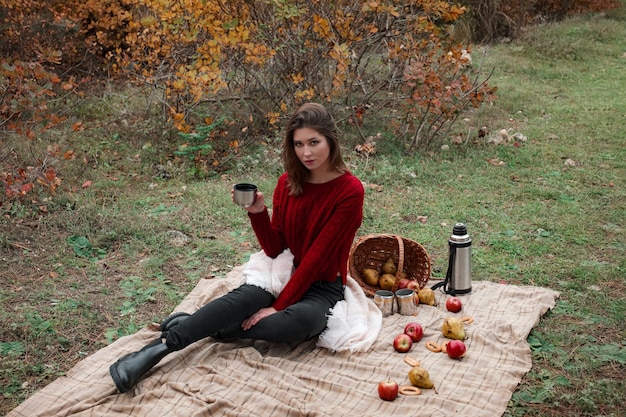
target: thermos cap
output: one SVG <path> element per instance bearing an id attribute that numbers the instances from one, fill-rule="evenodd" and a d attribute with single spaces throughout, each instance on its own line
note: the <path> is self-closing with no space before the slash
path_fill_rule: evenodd
<path id="1" fill-rule="evenodd" d="M 465 224 L 463 223 L 456 223 L 453 228 L 453 234 L 456 235 L 466 235 L 467 233 L 467 228 Z"/>
<path id="2" fill-rule="evenodd" d="M 452 243 L 458 244 L 471 242 L 471 238 L 467 233 L 467 226 L 463 223 L 456 223 L 453 228 L 453 232 L 449 240 Z"/>

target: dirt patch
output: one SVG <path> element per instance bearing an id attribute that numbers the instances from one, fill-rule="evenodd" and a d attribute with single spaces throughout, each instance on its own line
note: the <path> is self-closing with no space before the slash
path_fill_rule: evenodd
<path id="1" fill-rule="evenodd" d="M 0 397 L 0 415 L 4 415 L 33 393 L 61 376 L 86 356 L 109 344 L 111 339 L 132 332 L 168 312 L 175 306 L 190 284 L 182 269 L 168 264 L 166 273 L 168 284 L 172 286 L 172 291 L 156 291 L 150 300 L 142 303 L 125 315 L 119 308 L 132 299 L 119 284 L 129 276 L 129 267 L 137 263 L 120 250 L 110 249 L 106 258 L 93 262 L 74 257 L 70 248 L 64 244 L 67 232 L 49 227 L 52 214 L 47 218 L 42 217 L 34 220 L 19 222 L 4 218 L 0 233 L 7 238 L 0 250 L 1 267 L 0 272 L 2 287 L 0 291 L 0 338 L 2 358 L 0 362 L 0 385 L 5 387 L 4 396 Z"/>

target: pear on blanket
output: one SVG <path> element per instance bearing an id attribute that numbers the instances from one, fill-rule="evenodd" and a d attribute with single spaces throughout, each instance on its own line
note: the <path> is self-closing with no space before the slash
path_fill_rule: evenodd
<path id="1" fill-rule="evenodd" d="M 415 366 L 409 371 L 408 378 L 412 385 L 420 388 L 429 389 L 434 388 L 434 384 L 430 378 L 429 373 L 427 370 L 420 366 Z"/>
<path id="2" fill-rule="evenodd" d="M 464 340 L 466 335 L 465 334 L 464 325 L 462 321 L 456 318 L 450 317 L 445 319 L 442 326 L 442 330 L 443 334 L 446 338 L 458 340 Z"/>
<path id="3" fill-rule="evenodd" d="M 434 291 L 430 288 L 423 288 L 418 291 L 418 295 L 419 301 L 420 303 L 428 305 L 433 306 L 436 304 L 435 295 Z"/>

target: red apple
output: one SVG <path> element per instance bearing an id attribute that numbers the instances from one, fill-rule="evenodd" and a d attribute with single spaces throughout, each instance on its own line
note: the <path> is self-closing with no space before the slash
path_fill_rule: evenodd
<path id="1" fill-rule="evenodd" d="M 454 296 L 449 298 L 446 301 L 446 307 L 448 311 L 455 313 L 460 311 L 462 307 L 462 305 L 461 300 L 457 297 Z"/>
<path id="2" fill-rule="evenodd" d="M 398 282 L 398 289 L 405 289 L 412 280 L 410 280 L 407 278 L 401 278 Z"/>
<path id="3" fill-rule="evenodd" d="M 414 280 L 409 280 L 410 282 L 408 283 L 406 288 L 417 292 L 418 291 L 420 290 L 420 287 L 418 282 Z"/>
<path id="4" fill-rule="evenodd" d="M 460 359 L 465 354 L 466 350 L 466 346 L 463 341 L 457 340 L 452 340 L 446 344 L 446 349 L 447 353 L 450 358 L 455 359 Z"/>
<path id="5" fill-rule="evenodd" d="M 398 394 L 399 388 L 398 384 L 395 381 L 388 380 L 382 381 L 378 384 L 378 393 L 380 398 L 387 401 L 391 401 L 395 400 Z"/>
<path id="6" fill-rule="evenodd" d="M 422 339 L 423 335 L 423 330 L 422 326 L 418 323 L 415 322 L 411 322 L 406 325 L 404 329 L 404 333 L 410 336 L 412 342 L 418 342 Z"/>
<path id="7" fill-rule="evenodd" d="M 408 335 L 403 333 L 395 337 L 393 341 L 393 346 L 396 351 L 401 353 L 405 353 L 409 351 L 411 348 L 413 343 L 411 337 Z"/>

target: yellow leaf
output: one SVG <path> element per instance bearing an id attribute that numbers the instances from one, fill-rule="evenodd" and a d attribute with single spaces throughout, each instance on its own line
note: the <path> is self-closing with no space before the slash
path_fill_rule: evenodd
<path id="1" fill-rule="evenodd" d="M 301 73 L 297 73 L 299 74 L 292 75 L 292 80 L 295 85 L 300 84 L 303 80 L 304 82 L 304 77 Z"/>
<path id="2" fill-rule="evenodd" d="M 267 118 L 270 125 L 274 125 L 278 122 L 280 114 L 277 112 L 270 112 L 266 114 L 266 118 Z"/>

